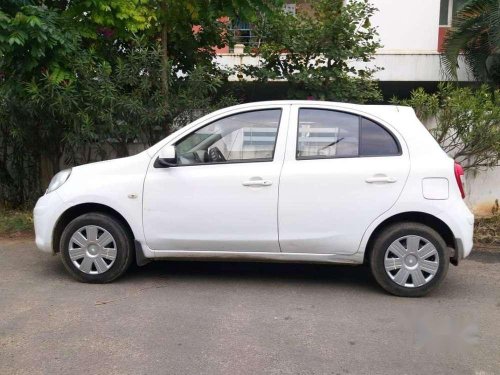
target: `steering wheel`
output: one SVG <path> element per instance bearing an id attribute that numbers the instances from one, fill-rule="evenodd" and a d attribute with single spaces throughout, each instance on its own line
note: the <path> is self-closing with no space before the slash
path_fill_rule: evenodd
<path id="1" fill-rule="evenodd" d="M 208 154 L 209 152 L 209 158 L 211 162 L 225 162 L 226 160 L 226 159 L 222 153 L 218 148 L 219 147 L 213 146 L 215 147 L 210 148 Z"/>
<path id="2" fill-rule="evenodd" d="M 201 163 L 202 161 L 200 157 L 197 152 L 193 152 L 192 155 L 193 153 L 194 162 L 197 163 Z"/>

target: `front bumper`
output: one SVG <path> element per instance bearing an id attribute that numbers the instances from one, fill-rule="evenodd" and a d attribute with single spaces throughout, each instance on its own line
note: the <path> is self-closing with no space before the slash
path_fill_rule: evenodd
<path id="1" fill-rule="evenodd" d="M 58 219 L 64 211 L 64 203 L 56 191 L 55 191 L 41 197 L 36 204 L 33 212 L 34 224 L 36 239 L 36 244 L 39 250 L 46 252 L 53 253 L 54 251 L 52 242 L 54 229 Z"/>

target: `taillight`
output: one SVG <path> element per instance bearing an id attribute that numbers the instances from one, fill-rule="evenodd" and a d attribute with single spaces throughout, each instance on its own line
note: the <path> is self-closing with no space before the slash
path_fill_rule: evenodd
<path id="1" fill-rule="evenodd" d="M 458 185 L 462 198 L 465 198 L 465 192 L 464 188 L 465 184 L 465 179 L 463 167 L 459 164 L 455 162 L 454 166 L 454 170 L 456 181 Z"/>

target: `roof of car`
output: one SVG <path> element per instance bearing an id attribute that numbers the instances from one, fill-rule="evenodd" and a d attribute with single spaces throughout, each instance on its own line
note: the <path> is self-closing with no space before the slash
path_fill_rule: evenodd
<path id="1" fill-rule="evenodd" d="M 323 101 L 315 100 L 277 100 L 273 101 L 263 101 L 251 102 L 237 105 L 233 106 L 234 108 L 239 107 L 243 108 L 246 107 L 258 105 L 266 106 L 267 105 L 271 106 L 274 105 L 289 105 L 312 106 L 332 106 L 340 108 L 348 108 L 368 111 L 372 110 L 378 112 L 382 111 L 397 112 L 402 108 L 401 106 L 391 105 L 384 105 L 358 104 L 342 102 Z"/>

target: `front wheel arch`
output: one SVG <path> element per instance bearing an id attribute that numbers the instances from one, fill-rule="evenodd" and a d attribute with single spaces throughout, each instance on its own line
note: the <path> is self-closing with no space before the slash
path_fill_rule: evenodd
<path id="1" fill-rule="evenodd" d="M 54 228 L 52 238 L 52 245 L 53 253 L 59 253 L 59 245 L 63 231 L 72 220 L 84 214 L 95 212 L 96 213 L 102 213 L 113 217 L 123 225 L 131 241 L 135 239 L 132 229 L 126 219 L 119 212 L 108 206 L 97 203 L 82 203 L 69 208 L 61 214 Z"/>

